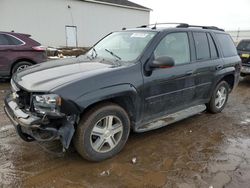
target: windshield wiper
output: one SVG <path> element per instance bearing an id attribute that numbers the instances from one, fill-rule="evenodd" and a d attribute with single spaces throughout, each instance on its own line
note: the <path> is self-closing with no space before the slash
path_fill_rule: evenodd
<path id="1" fill-rule="evenodd" d="M 115 54 L 111 51 L 107 49 L 104 50 L 106 51 L 112 55 L 113 56 L 120 60 L 122 59 L 122 58 Z"/>

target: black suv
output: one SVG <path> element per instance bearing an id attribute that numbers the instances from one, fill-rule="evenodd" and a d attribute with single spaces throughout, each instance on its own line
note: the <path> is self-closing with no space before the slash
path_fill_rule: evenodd
<path id="1" fill-rule="evenodd" d="M 250 40 L 241 40 L 237 46 L 238 53 L 240 56 L 242 60 L 242 65 L 241 76 L 243 76 L 250 75 Z"/>
<path id="2" fill-rule="evenodd" d="M 222 30 L 215 27 L 192 26 L 187 24 L 180 24 L 175 27 L 161 29 L 158 25 L 141 27 L 111 33 L 100 41 L 84 55 L 76 58 L 54 61 L 33 66 L 14 75 L 11 81 L 12 91 L 5 99 L 5 112 L 15 126 L 20 137 L 26 141 L 50 141 L 59 138 L 64 148 L 68 148 L 72 140 L 78 153 L 87 160 L 100 161 L 111 157 L 118 153 L 124 146 L 131 130 L 138 132 L 143 132 L 159 128 L 201 112 L 205 110 L 215 113 L 221 112 L 225 106 L 230 92 L 238 83 L 240 72 L 241 62 L 231 37 Z"/>

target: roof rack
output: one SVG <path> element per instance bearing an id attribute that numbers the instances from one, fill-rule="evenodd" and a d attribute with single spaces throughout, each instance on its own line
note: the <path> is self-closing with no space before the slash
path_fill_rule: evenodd
<path id="1" fill-rule="evenodd" d="M 156 24 L 143 25 L 137 28 L 146 28 L 152 26 L 154 26 L 150 29 L 157 29 L 157 26 L 160 25 L 177 25 L 176 28 L 187 28 L 192 27 L 206 29 L 216 30 L 220 31 L 224 31 L 224 30 L 214 26 L 204 26 L 194 25 L 190 25 L 186 23 L 154 23 Z"/>
<path id="2" fill-rule="evenodd" d="M 206 29 L 217 30 L 221 31 L 225 31 L 226 30 L 213 26 L 207 26 L 193 25 L 185 24 L 181 24 L 176 27 L 178 28 L 187 28 L 192 27 Z"/>
<path id="3" fill-rule="evenodd" d="M 140 28 L 146 28 L 151 26 L 155 26 L 153 27 L 152 28 L 152 29 L 156 29 L 158 25 L 185 25 L 185 23 L 178 23 L 171 22 L 167 23 L 159 23 L 144 25 L 137 27 Z"/>

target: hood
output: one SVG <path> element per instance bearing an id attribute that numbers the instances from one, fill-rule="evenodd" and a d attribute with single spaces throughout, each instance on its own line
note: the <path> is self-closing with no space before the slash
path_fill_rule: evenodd
<path id="1" fill-rule="evenodd" d="M 113 65 L 96 62 L 90 61 L 92 62 L 79 62 L 77 58 L 61 60 L 51 61 L 30 67 L 23 71 L 19 73 L 14 75 L 14 81 L 20 86 L 26 90 L 34 92 L 48 92 L 56 88 L 73 82 L 78 80 L 90 77 L 94 75 L 103 73 L 109 71 L 115 67 Z"/>

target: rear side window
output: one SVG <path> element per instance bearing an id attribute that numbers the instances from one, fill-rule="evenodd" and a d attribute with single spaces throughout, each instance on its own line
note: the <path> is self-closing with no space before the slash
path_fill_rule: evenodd
<path id="1" fill-rule="evenodd" d="M 222 49 L 223 55 L 225 57 L 230 57 L 235 56 L 237 55 L 237 51 L 232 39 L 228 34 L 216 34 L 217 37 L 219 41 L 220 45 Z"/>
<path id="2" fill-rule="evenodd" d="M 208 39 L 206 33 L 200 32 L 194 32 L 193 34 L 195 43 L 196 51 L 197 60 L 209 59 L 210 57 L 210 53 Z"/>
<path id="3" fill-rule="evenodd" d="M 11 36 L 6 34 L 0 34 L 0 45 L 20 45 L 24 43 L 14 37 Z"/>
<path id="4" fill-rule="evenodd" d="M 210 48 L 210 54 L 212 59 L 218 58 L 218 52 L 213 39 L 209 33 L 207 34 Z"/>

